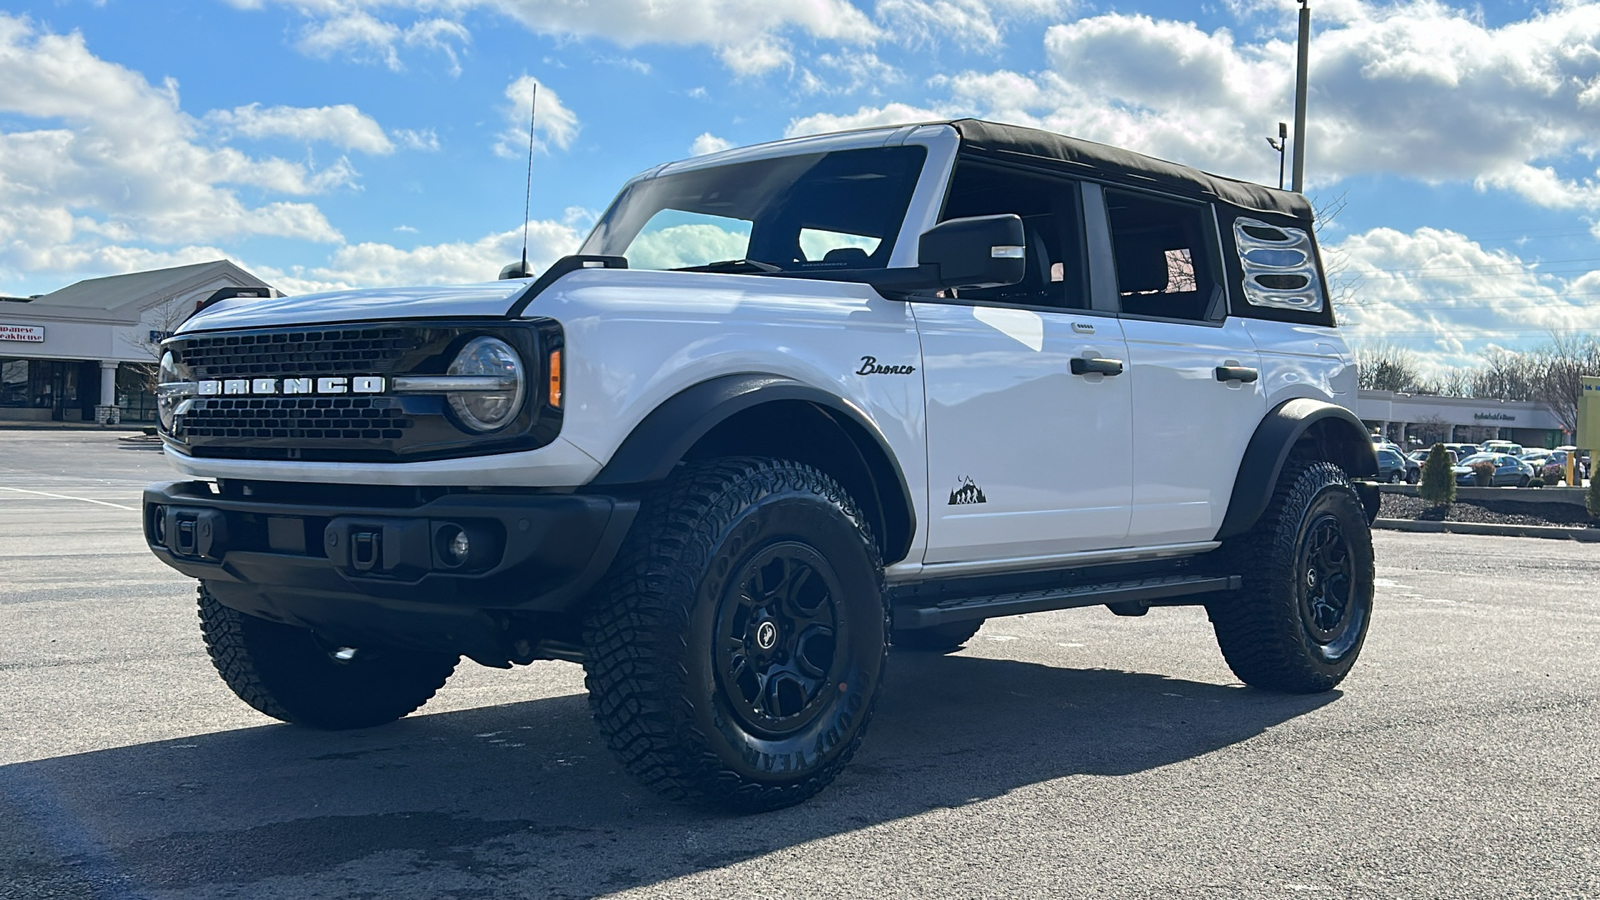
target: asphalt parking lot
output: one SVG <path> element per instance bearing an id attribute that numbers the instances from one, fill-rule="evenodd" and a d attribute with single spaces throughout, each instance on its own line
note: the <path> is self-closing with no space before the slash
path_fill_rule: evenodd
<path id="1" fill-rule="evenodd" d="M 947 657 L 895 653 L 888 690 L 862 752 L 830 790 L 798 809 L 735 818 L 667 803 L 640 789 L 615 766 L 588 719 L 579 666 L 551 661 L 507 672 L 464 665 L 434 701 L 413 717 L 368 732 L 316 733 L 281 725 L 237 702 L 211 670 L 194 621 L 193 586 L 144 550 L 136 511 L 143 483 L 171 476 L 159 454 L 97 432 L 0 431 L 0 898 L 44 898 L 992 897 L 1594 897 L 1600 888 L 1600 547 L 1570 541 L 1378 532 L 1379 604 L 1363 658 L 1338 692 L 1310 697 L 1273 695 L 1238 686 L 1221 660 L 1202 611 L 1176 608 L 1126 620 L 1096 608 L 991 621 L 966 651 Z"/>

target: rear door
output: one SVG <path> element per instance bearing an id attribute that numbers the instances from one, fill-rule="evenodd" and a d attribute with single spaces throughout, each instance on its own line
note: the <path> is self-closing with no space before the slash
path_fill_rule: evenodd
<path id="1" fill-rule="evenodd" d="M 1267 409 L 1260 379 L 1260 354 L 1241 320 L 1227 316 L 1228 306 L 1215 219 L 1207 202 L 1107 186 L 1102 191 L 1104 218 L 1089 225 L 1090 240 L 1107 241 L 1114 264 L 1118 313 L 1127 348 L 1127 373 L 1132 402 L 1133 466 L 1129 544 L 1144 547 L 1212 540 L 1221 526 L 1244 451 Z"/>

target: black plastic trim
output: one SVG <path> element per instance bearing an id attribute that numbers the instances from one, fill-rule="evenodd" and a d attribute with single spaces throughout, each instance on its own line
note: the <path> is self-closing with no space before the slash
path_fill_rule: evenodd
<path id="1" fill-rule="evenodd" d="M 1216 538 L 1221 540 L 1248 532 L 1268 507 L 1283 468 L 1295 444 L 1320 422 L 1329 421 L 1339 432 L 1339 441 L 1352 454 L 1345 463 L 1346 474 L 1352 478 L 1370 477 L 1377 473 L 1377 462 L 1366 427 L 1354 413 L 1344 407 L 1308 398 L 1298 398 L 1284 402 L 1269 412 L 1257 428 L 1242 459 L 1226 515 Z"/>
<path id="2" fill-rule="evenodd" d="M 586 255 L 570 255 L 557 260 L 519 296 L 505 315 L 512 319 L 520 317 L 534 299 L 567 274 L 589 268 L 628 268 L 626 257 L 616 256 Z"/>
<path id="3" fill-rule="evenodd" d="M 279 594 L 319 597 L 331 610 L 348 599 L 370 604 L 403 603 L 413 610 L 465 608 L 525 612 L 566 612 L 576 608 L 585 593 L 607 570 L 638 509 L 638 500 L 594 494 L 450 493 L 419 503 L 405 501 L 406 488 L 394 489 L 394 503 L 376 504 L 358 493 L 343 499 L 340 485 L 329 485 L 317 502 L 293 502 L 263 490 L 269 499 L 215 493 L 207 482 L 163 482 L 146 487 L 143 498 L 145 533 L 150 550 L 163 562 L 186 575 L 216 583 L 255 587 L 264 598 Z M 486 550 L 482 561 L 456 564 L 441 558 L 435 539 L 442 525 L 463 525 Z M 350 548 L 350 536 L 357 532 L 382 536 L 377 558 L 361 559 Z M 194 540 L 178 526 L 193 521 Z"/>
<path id="4" fill-rule="evenodd" d="M 916 524 L 911 492 L 902 469 L 882 432 L 854 407 L 830 393 L 787 377 L 758 373 L 726 375 L 689 387 L 660 404 L 630 433 L 590 485 L 600 487 L 644 484 L 665 479 L 696 443 L 718 425 L 738 413 L 769 402 L 802 401 L 815 405 L 837 421 L 841 417 L 870 437 L 883 465 L 892 470 L 895 484 L 879 486 L 879 499 L 886 517 L 903 509 L 905 520 L 894 532 L 901 537 L 894 546 L 885 548 L 886 560 L 903 559 L 909 551 Z M 871 471 L 875 470 L 869 448 L 857 447 Z"/>

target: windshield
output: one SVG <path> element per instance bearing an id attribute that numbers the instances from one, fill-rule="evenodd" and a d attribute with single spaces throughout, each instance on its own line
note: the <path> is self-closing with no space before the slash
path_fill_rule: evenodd
<path id="1" fill-rule="evenodd" d="M 814 153 L 708 167 L 639 181 L 627 188 L 601 219 L 579 253 L 627 257 L 630 268 L 756 272 L 886 267 L 926 155 L 925 148 L 914 146 Z"/>

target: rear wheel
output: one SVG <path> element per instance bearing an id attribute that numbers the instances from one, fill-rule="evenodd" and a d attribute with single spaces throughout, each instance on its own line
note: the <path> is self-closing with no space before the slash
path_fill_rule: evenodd
<path id="1" fill-rule="evenodd" d="M 977 633 L 983 624 L 983 618 L 942 624 L 928 628 L 900 631 L 894 632 L 893 643 L 895 648 L 905 650 L 947 653 L 960 649 Z"/>
<path id="2" fill-rule="evenodd" d="M 631 774 L 671 798 L 704 800 L 741 811 L 768 810 L 801 802 L 827 786 L 855 753 L 874 710 L 886 656 L 888 624 L 878 552 L 858 507 L 833 479 L 802 464 L 757 458 L 734 458 L 683 466 L 644 503 L 625 546 L 598 593 L 585 624 L 587 686 L 596 723 Z"/>
<path id="3" fill-rule="evenodd" d="M 212 597 L 202 582 L 199 592 L 199 613 L 204 639 L 215 668 L 235 694 L 258 711 L 286 722 L 329 730 L 371 727 L 397 720 L 425 704 L 448 679 L 460 657 L 367 644 L 355 649 L 326 643 L 310 630 L 273 622 L 228 608 Z"/>
<path id="4" fill-rule="evenodd" d="M 1225 553 L 1244 580 L 1242 590 L 1218 596 L 1207 607 L 1221 650 L 1231 669 L 1245 683 L 1265 689 L 1299 693 L 1329 691 L 1345 677 L 1359 653 L 1371 618 L 1374 570 L 1370 530 L 1360 501 L 1343 470 L 1331 463 L 1294 457 L 1286 466 L 1268 509 L 1251 532 L 1231 540 Z"/>

